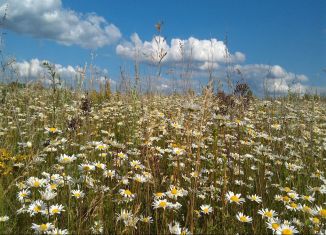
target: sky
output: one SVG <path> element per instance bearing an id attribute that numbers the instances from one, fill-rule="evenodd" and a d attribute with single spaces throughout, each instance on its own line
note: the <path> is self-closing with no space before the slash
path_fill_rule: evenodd
<path id="1" fill-rule="evenodd" d="M 226 50 L 233 68 L 241 73 L 249 82 L 257 93 L 260 93 L 265 85 L 271 91 L 286 92 L 290 89 L 309 90 L 318 88 L 322 92 L 326 92 L 326 0 L 275 0 L 271 1 L 251 0 L 246 1 L 236 0 L 221 1 L 217 0 L 167 0 L 163 1 L 149 0 L 98 0 L 94 1 L 80 0 L 0 0 L 0 13 L 6 12 L 6 19 L 3 25 L 5 36 L 4 52 L 16 58 L 15 68 L 20 76 L 30 78 L 39 77 L 42 72 L 41 61 L 46 60 L 57 65 L 59 72 L 68 79 L 76 74 L 77 67 L 92 62 L 104 73 L 108 73 L 113 82 L 118 81 L 120 66 L 131 66 L 136 57 L 144 66 L 157 63 L 159 59 L 155 53 L 159 48 L 168 53 L 161 62 L 167 71 L 173 64 L 176 71 L 182 71 L 182 60 L 180 50 L 180 43 L 183 47 L 183 58 L 192 62 L 193 70 L 192 78 L 202 84 L 207 76 L 207 69 L 214 69 L 216 77 L 223 79 L 226 67 L 225 56 Z M 162 75 L 159 86 L 168 90 L 171 85 L 170 77 Z M 161 37 L 157 36 L 155 24 L 163 20 Z"/>

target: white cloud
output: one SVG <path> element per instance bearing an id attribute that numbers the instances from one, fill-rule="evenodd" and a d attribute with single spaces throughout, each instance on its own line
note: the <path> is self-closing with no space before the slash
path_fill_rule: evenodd
<path id="1" fill-rule="evenodd" d="M 0 12 L 2 13 L 6 10 L 7 16 L 4 27 L 19 33 L 26 34 L 39 38 L 49 39 L 65 45 L 78 45 L 85 48 L 98 48 L 112 43 L 119 39 L 121 36 L 120 30 L 114 25 L 107 22 L 104 18 L 93 13 L 87 14 L 83 14 L 67 9 L 63 8 L 61 0 L 0 0 Z"/>
<path id="2" fill-rule="evenodd" d="M 246 80 L 253 85 L 255 90 L 262 92 L 263 88 L 270 92 L 282 93 L 286 93 L 290 90 L 294 92 L 305 92 L 308 87 L 301 83 L 308 81 L 308 77 L 302 74 L 295 74 L 291 72 L 286 71 L 285 69 L 278 65 L 272 65 L 274 66 L 263 64 L 251 64 L 247 65 L 236 65 L 234 69 L 241 71 L 241 72 Z"/>
<path id="3" fill-rule="evenodd" d="M 43 65 L 43 61 L 35 58 L 28 61 L 17 62 L 13 64 L 12 68 L 19 78 L 24 80 L 24 82 L 29 81 L 27 82 L 32 82 L 37 80 L 45 83 L 46 85 L 51 83 L 48 71 Z M 77 66 L 73 67 L 72 65 L 64 66 L 60 64 L 55 64 L 55 70 L 59 76 L 62 84 L 73 84 L 76 82 L 76 78 L 80 78 L 80 74 L 81 68 Z M 97 72 L 98 71 L 99 75 L 97 79 L 97 83 L 102 83 L 106 81 L 107 77 L 106 77 L 108 70 L 96 67 Z M 109 79 L 110 83 L 115 85 L 115 81 Z M 92 68 L 95 69 L 95 67 Z"/>
<path id="4" fill-rule="evenodd" d="M 129 59 L 137 59 L 141 61 L 154 62 L 154 63 L 159 61 L 161 57 L 159 52 L 165 52 L 167 53 L 161 62 L 180 62 L 183 60 L 196 62 L 202 68 L 207 68 L 209 62 L 210 64 L 217 68 L 219 63 L 225 63 L 226 53 L 230 54 L 230 59 L 234 62 L 242 62 L 245 60 L 245 56 L 242 52 L 237 52 L 233 54 L 230 53 L 223 41 L 219 41 L 214 38 L 210 40 L 202 40 L 192 37 L 186 39 L 172 38 L 170 44 L 160 36 L 153 37 L 151 41 L 142 41 L 135 32 L 131 37 L 131 41 L 122 43 L 116 46 L 116 53 L 119 55 Z"/>

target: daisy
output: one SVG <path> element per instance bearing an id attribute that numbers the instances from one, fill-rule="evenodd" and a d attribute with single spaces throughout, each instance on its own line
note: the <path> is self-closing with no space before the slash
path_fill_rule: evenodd
<path id="1" fill-rule="evenodd" d="M 300 209 L 301 205 L 299 204 L 297 204 L 293 202 L 289 203 L 291 204 L 286 205 L 286 208 L 292 211 L 296 211 Z"/>
<path id="2" fill-rule="evenodd" d="M 275 210 L 271 210 L 267 208 L 266 209 L 262 209 L 258 211 L 258 214 L 262 215 L 262 218 L 266 218 L 270 219 L 274 217 L 275 216 L 277 216 L 277 212 L 273 211 Z"/>
<path id="3" fill-rule="evenodd" d="M 112 178 L 110 179 L 114 178 L 116 173 L 115 170 L 106 170 L 103 172 L 103 176 L 108 178 Z"/>
<path id="4" fill-rule="evenodd" d="M 254 202 L 261 203 L 262 202 L 262 198 L 261 197 L 256 195 L 257 194 L 253 194 L 255 195 L 247 196 L 248 199 Z"/>
<path id="5" fill-rule="evenodd" d="M 45 179 L 40 179 L 36 177 L 29 177 L 26 182 L 26 183 L 29 187 L 36 188 L 43 187 L 47 182 L 47 180 Z"/>
<path id="6" fill-rule="evenodd" d="M 241 194 L 234 194 L 233 192 L 229 191 L 226 195 L 227 200 L 231 203 L 234 203 L 232 202 L 239 204 L 243 203 L 246 200 L 243 198 L 241 198 Z"/>
<path id="7" fill-rule="evenodd" d="M 304 212 L 309 214 L 313 214 L 313 209 L 310 207 L 304 204 L 304 205 L 301 206 L 301 204 L 299 209 Z"/>
<path id="8" fill-rule="evenodd" d="M 213 210 L 211 206 L 209 205 L 201 205 L 200 208 L 202 212 L 202 213 L 206 214 L 210 214 Z"/>
<path id="9" fill-rule="evenodd" d="M 40 200 L 37 200 L 30 204 L 27 210 L 30 214 L 32 216 L 38 213 L 46 213 L 46 206 L 44 202 Z"/>
<path id="10" fill-rule="evenodd" d="M 311 202 L 314 202 L 315 200 L 316 199 L 312 196 L 308 195 L 304 195 L 301 197 L 303 201 L 304 200 Z"/>
<path id="11" fill-rule="evenodd" d="M 158 193 L 154 193 L 154 197 L 157 199 L 163 199 L 161 198 L 165 197 L 165 193 L 161 192 L 156 192 Z"/>
<path id="12" fill-rule="evenodd" d="M 54 225 L 52 223 L 40 224 L 40 225 L 33 223 L 31 228 L 37 233 L 45 233 L 49 231 L 54 229 Z"/>
<path id="13" fill-rule="evenodd" d="M 59 214 L 63 211 L 66 211 L 62 208 L 65 208 L 61 205 L 58 204 L 50 206 L 49 211 L 50 215 L 54 215 Z"/>
<path id="14" fill-rule="evenodd" d="M 108 147 L 109 146 L 103 143 L 98 143 L 98 145 L 96 147 L 97 150 L 103 151 L 107 149 Z"/>
<path id="15" fill-rule="evenodd" d="M 69 156 L 65 154 L 62 154 L 58 157 L 57 158 L 58 162 L 62 164 L 67 164 L 71 163 L 77 159 L 74 155 L 70 156 Z"/>
<path id="16" fill-rule="evenodd" d="M 269 221 L 265 222 L 267 223 L 267 227 L 273 231 L 274 234 L 278 229 L 279 229 L 281 225 L 281 221 L 277 218 L 273 218 L 273 217 L 267 220 Z"/>
<path id="17" fill-rule="evenodd" d="M 314 214 L 317 215 L 318 215 L 325 219 L 326 217 L 326 209 L 325 209 L 320 206 L 316 206 L 314 210 Z"/>
<path id="18" fill-rule="evenodd" d="M 181 188 L 177 188 L 176 186 L 172 185 L 170 186 L 170 190 L 166 192 L 166 194 L 169 198 L 176 199 L 179 197 L 181 197 L 187 195 L 188 192 L 185 190 Z"/>
<path id="19" fill-rule="evenodd" d="M 56 197 L 57 193 L 52 190 L 48 189 L 47 189 L 43 191 L 40 191 L 41 196 L 43 200 L 47 201 L 51 200 Z"/>
<path id="20" fill-rule="evenodd" d="M 158 199 L 156 201 L 155 199 L 152 205 L 155 208 L 153 209 L 163 208 L 165 210 L 166 208 L 170 208 L 171 207 L 171 203 L 169 202 L 165 199 L 162 200 Z"/>
<path id="21" fill-rule="evenodd" d="M 153 218 L 150 216 L 144 217 L 142 214 L 140 217 L 140 221 L 146 223 L 153 223 Z"/>
<path id="22" fill-rule="evenodd" d="M 76 198 L 76 199 L 83 198 L 85 195 L 86 194 L 82 191 L 78 189 L 76 190 L 72 190 L 71 192 L 72 196 Z"/>
<path id="23" fill-rule="evenodd" d="M 22 189 L 24 190 L 19 191 L 17 195 L 18 200 L 23 203 L 30 195 L 32 193 L 28 190 L 26 189 Z"/>
<path id="24" fill-rule="evenodd" d="M 126 198 L 134 198 L 135 197 L 135 193 L 134 195 L 129 189 L 120 189 L 119 191 L 120 195 L 121 195 Z"/>
<path id="25" fill-rule="evenodd" d="M 5 222 L 9 220 L 9 216 L 1 216 L 0 218 L 0 222 Z"/>
<path id="26" fill-rule="evenodd" d="M 251 217 L 247 216 L 240 212 L 238 213 L 237 213 L 236 217 L 240 222 L 247 223 L 251 223 L 252 219 Z"/>
<path id="27" fill-rule="evenodd" d="M 298 231 L 295 227 L 290 225 L 283 224 L 277 229 L 276 234 L 279 235 L 291 235 L 297 233 L 298 233 Z"/>
<path id="28" fill-rule="evenodd" d="M 95 170 L 95 166 L 91 164 L 80 164 L 79 166 L 79 170 L 86 172 L 89 172 Z"/>
<path id="29" fill-rule="evenodd" d="M 174 222 L 174 224 L 170 223 L 168 224 L 169 230 L 171 234 L 175 234 L 177 235 L 181 234 L 181 230 L 180 223 L 178 222 Z"/>

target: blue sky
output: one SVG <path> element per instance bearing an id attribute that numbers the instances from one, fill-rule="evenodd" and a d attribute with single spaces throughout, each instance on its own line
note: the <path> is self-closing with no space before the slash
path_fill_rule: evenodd
<path id="1" fill-rule="evenodd" d="M 321 71 L 326 67 L 326 13 L 326 1 L 322 0 L 307 1 L 284 0 L 262 1 L 254 0 L 242 1 L 238 0 L 220 1 L 208 0 L 204 1 L 178 0 L 157 1 L 149 0 L 138 1 L 126 0 L 117 1 L 99 0 L 94 1 L 78 0 L 71 0 L 67 1 L 53 0 L 40 1 L 29 0 L 35 4 L 24 5 L 28 0 L 0 0 L 0 7 L 9 2 L 8 20 L 5 52 L 14 55 L 18 61 L 29 61 L 34 58 L 45 59 L 63 66 L 73 66 L 81 65 L 90 60 L 90 52 L 94 51 L 97 55 L 94 63 L 103 69 L 108 69 L 113 79 L 118 76 L 119 66 L 126 63 L 132 59 L 132 55 L 116 52 L 117 45 L 122 45 L 130 51 L 130 37 L 133 33 L 137 34 L 142 43 L 151 41 L 155 33 L 154 24 L 160 20 L 164 21 L 163 32 L 169 46 L 172 39 L 186 40 L 192 37 L 200 41 L 214 38 L 218 41 L 223 41 L 228 34 L 228 48 L 231 53 L 240 52 L 245 55 L 245 59 L 234 61 L 234 64 L 239 64 L 243 70 L 247 72 L 248 79 L 257 75 L 252 69 L 255 65 L 280 66 L 275 69 L 276 78 L 281 77 L 277 71 L 281 66 L 284 79 L 290 82 L 289 75 L 294 74 L 307 76 L 299 82 L 307 86 L 326 88 L 326 72 Z M 78 18 L 76 24 L 86 18 L 90 14 L 106 19 L 102 28 L 113 23 L 119 33 L 102 35 L 112 38 L 102 40 L 97 47 L 90 49 L 92 41 L 85 46 L 80 40 L 89 40 L 89 35 L 94 35 L 92 31 L 78 39 L 73 38 L 65 39 L 59 38 L 48 31 L 50 27 L 59 28 L 60 22 L 54 27 L 48 18 L 39 20 L 29 11 L 33 7 L 37 8 L 34 13 L 41 14 L 55 10 L 63 12 L 63 17 L 69 17 L 71 12 Z M 47 6 L 37 6 L 41 2 L 48 2 Z M 222 61 L 215 61 L 220 69 Z M 40 22 L 38 26 L 32 27 L 36 21 Z M 26 22 L 25 28 L 20 26 Z M 76 25 L 72 24 L 71 29 Z"/>

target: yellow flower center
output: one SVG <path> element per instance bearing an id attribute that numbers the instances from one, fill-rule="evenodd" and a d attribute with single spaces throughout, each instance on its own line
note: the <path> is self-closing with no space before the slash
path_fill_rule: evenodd
<path id="1" fill-rule="evenodd" d="M 291 199 L 287 196 L 284 196 L 283 199 L 286 203 L 287 202 Z"/>
<path id="2" fill-rule="evenodd" d="M 316 217 L 315 216 L 312 220 L 313 223 L 315 224 L 319 224 L 320 222 L 320 220 Z"/>
<path id="3" fill-rule="evenodd" d="M 77 192 L 73 194 L 75 195 L 74 196 L 77 198 L 78 198 L 82 195 L 78 192 Z"/>
<path id="4" fill-rule="evenodd" d="M 57 189 L 57 185 L 55 184 L 51 184 L 50 187 L 52 189 Z"/>
<path id="5" fill-rule="evenodd" d="M 264 213 L 265 216 L 271 218 L 273 215 L 274 214 L 270 211 L 268 211 Z"/>
<path id="6" fill-rule="evenodd" d="M 125 194 L 128 196 L 131 196 L 132 194 L 133 193 L 129 190 L 125 190 Z"/>
<path id="7" fill-rule="evenodd" d="M 234 195 L 230 197 L 230 200 L 234 202 L 239 202 L 239 198 L 235 195 Z"/>
<path id="8" fill-rule="evenodd" d="M 164 201 L 162 201 L 159 203 L 159 207 L 165 208 L 167 205 L 168 204 Z"/>
<path id="9" fill-rule="evenodd" d="M 53 133 L 54 132 L 58 129 L 54 127 L 50 127 L 52 128 L 49 128 L 49 131 Z"/>
<path id="10" fill-rule="evenodd" d="M 59 209 L 58 208 L 54 208 L 53 210 L 52 208 L 52 213 L 55 214 L 59 213 Z"/>
<path id="11" fill-rule="evenodd" d="M 49 227 L 45 224 L 41 224 L 40 227 L 41 232 L 42 231 L 46 231 L 48 228 Z"/>
<path id="12" fill-rule="evenodd" d="M 241 216 L 240 219 L 241 222 L 247 222 L 248 220 L 245 216 Z"/>
<path id="13" fill-rule="evenodd" d="M 209 208 L 205 208 L 204 207 L 203 212 L 207 214 L 209 212 Z"/>
<path id="14" fill-rule="evenodd" d="M 171 194 L 176 195 L 178 192 L 179 191 L 175 188 L 174 187 L 171 191 Z"/>
<path id="15" fill-rule="evenodd" d="M 282 230 L 282 235 L 292 235 L 293 233 L 291 229 L 286 228 Z"/>
<path id="16" fill-rule="evenodd" d="M 272 223 L 272 227 L 275 231 L 276 230 L 281 226 L 277 223 Z"/>
<path id="17" fill-rule="evenodd" d="M 35 181 L 33 184 L 34 187 L 39 187 L 40 186 L 40 182 L 39 181 Z"/>
<path id="18" fill-rule="evenodd" d="M 311 210 L 311 208 L 307 206 L 304 206 L 303 209 L 304 212 L 310 212 Z"/>
<path id="19" fill-rule="evenodd" d="M 289 192 L 292 190 L 288 187 L 286 187 L 285 186 L 284 191 L 288 193 Z"/>
<path id="20" fill-rule="evenodd" d="M 41 207 L 37 205 L 33 208 L 34 212 L 40 212 L 41 211 Z"/>
<path id="21" fill-rule="evenodd" d="M 320 215 L 324 218 L 326 218 L 326 209 L 321 209 L 319 212 Z"/>
<path id="22" fill-rule="evenodd" d="M 290 206 L 293 208 L 297 208 L 299 206 L 295 203 L 291 203 Z"/>

